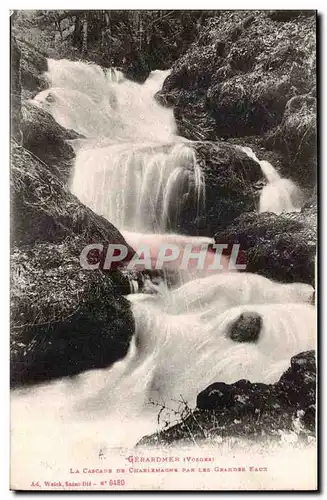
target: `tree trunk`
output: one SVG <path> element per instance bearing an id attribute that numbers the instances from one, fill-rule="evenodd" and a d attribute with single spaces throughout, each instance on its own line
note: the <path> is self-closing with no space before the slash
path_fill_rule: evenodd
<path id="1" fill-rule="evenodd" d="M 82 41 L 82 56 L 85 57 L 87 53 L 88 43 L 88 18 L 87 16 L 84 20 L 83 24 Z"/>
<path id="2" fill-rule="evenodd" d="M 76 15 L 75 18 L 75 23 L 74 27 L 73 40 L 72 39 L 73 46 L 81 50 L 81 45 L 82 47 L 81 40 L 82 28 L 81 17 L 78 15 Z"/>

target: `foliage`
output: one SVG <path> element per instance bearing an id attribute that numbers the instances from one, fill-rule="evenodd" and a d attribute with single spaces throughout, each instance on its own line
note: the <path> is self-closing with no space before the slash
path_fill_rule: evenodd
<path id="1" fill-rule="evenodd" d="M 219 15 L 214 11 L 183 11 L 145 10 L 139 11 L 127 10 L 35 10 L 33 11 L 18 11 L 13 22 L 13 29 L 15 35 L 35 44 L 38 48 L 46 52 L 49 57 L 58 58 L 82 59 L 92 61 L 106 67 L 115 66 L 122 67 L 130 77 L 142 80 L 147 76 L 148 72 L 154 69 L 167 69 L 188 47 L 196 38 L 200 28 L 206 18 Z"/>

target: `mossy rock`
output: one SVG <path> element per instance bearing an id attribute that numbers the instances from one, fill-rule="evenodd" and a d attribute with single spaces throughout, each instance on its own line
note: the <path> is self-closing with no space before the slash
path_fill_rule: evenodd
<path id="1" fill-rule="evenodd" d="M 223 141 L 212 142 L 193 142 L 192 146 L 195 151 L 198 163 L 201 167 L 205 183 L 205 215 L 197 214 L 194 205 L 184 207 L 182 213 L 183 226 L 181 229 L 190 234 L 196 234 L 194 228 L 195 226 L 200 234 L 211 236 L 220 228 L 225 228 L 243 213 L 255 210 L 259 201 L 259 191 L 255 189 L 256 183 L 263 181 L 263 175 L 259 165 L 238 148 Z"/>
<path id="2" fill-rule="evenodd" d="M 211 140 L 237 138 L 252 136 L 268 137 L 264 147 L 283 153 L 287 175 L 304 185 L 312 182 L 316 174 L 315 119 L 315 110 L 309 101 L 290 116 L 288 105 L 296 97 L 309 95 L 314 97 L 316 85 L 316 11 L 262 11 L 222 11 L 219 16 L 209 19 L 201 31 L 198 38 L 181 58 L 177 60 L 156 97 L 162 104 L 173 107 L 178 133 L 191 140 Z"/>
<path id="3" fill-rule="evenodd" d="M 57 123 L 50 113 L 49 113 L 30 101 L 25 101 L 22 105 L 22 121 L 21 126 L 23 137 L 23 146 L 34 154 L 50 167 L 52 172 L 57 174 L 65 183 L 71 175 L 71 171 L 75 157 L 75 153 L 73 147 L 67 141 L 83 137 L 75 131 L 66 129 Z"/>
<path id="4" fill-rule="evenodd" d="M 317 181 L 317 130 L 316 99 L 313 95 L 307 94 L 294 97 L 287 102 L 281 123 L 275 128 L 267 133 L 264 142 L 266 147 L 270 149 L 279 151 L 283 153 L 286 159 L 287 170 L 285 174 L 298 181 L 303 187 L 314 186 Z"/>
<path id="5" fill-rule="evenodd" d="M 33 98 L 36 94 L 50 86 L 44 74 L 48 69 L 47 56 L 27 41 L 21 39 L 17 39 L 18 46 L 21 52 L 20 69 L 21 76 L 22 98 L 27 99 Z"/>
<path id="6" fill-rule="evenodd" d="M 60 242 L 73 234 L 81 235 L 81 245 L 94 242 L 106 245 L 108 242 L 126 244 L 130 253 L 134 253 L 133 249 L 128 246 L 119 231 L 106 219 L 96 214 L 90 209 L 84 205 L 70 192 L 68 188 L 51 169 L 34 155 L 23 147 L 18 146 L 15 142 L 12 142 L 11 157 L 11 235 L 12 243 L 18 245 L 32 244 L 36 242 Z M 82 250 L 82 245 L 78 252 Z"/>
<path id="7" fill-rule="evenodd" d="M 219 230 L 215 236 L 216 243 L 240 244 L 240 249 L 245 252 L 246 271 L 256 273 L 283 282 L 302 282 L 314 285 L 315 279 L 315 264 L 317 229 L 317 206 L 313 204 L 303 208 L 301 212 L 287 213 L 278 215 L 271 213 L 251 213 L 243 214 L 224 230 Z"/>
<path id="8" fill-rule="evenodd" d="M 86 245 L 93 242 L 103 244 L 104 248 L 103 255 L 93 255 L 102 261 L 107 244 L 113 243 L 126 244 L 131 257 L 135 251 L 128 246 L 119 231 L 107 220 L 97 215 L 79 201 L 51 169 L 30 152 L 13 141 L 11 155 L 11 225 L 12 229 L 11 288 L 11 379 L 14 386 L 65 376 L 74 375 L 88 369 L 106 367 L 126 354 L 135 327 L 129 303 L 122 295 L 126 290 L 126 279 L 118 269 L 114 271 L 90 270 L 83 269 L 80 263 L 80 254 Z"/>
<path id="9" fill-rule="evenodd" d="M 81 268 L 76 250 L 80 243 L 80 237 L 70 237 L 59 243 L 44 242 L 12 248 L 11 263 L 11 382 L 13 386 L 29 384 L 61 377 L 73 376 L 86 370 L 106 367 L 126 355 L 134 329 L 134 322 L 129 302 L 120 293 L 111 276 L 98 270 L 85 270 Z"/>

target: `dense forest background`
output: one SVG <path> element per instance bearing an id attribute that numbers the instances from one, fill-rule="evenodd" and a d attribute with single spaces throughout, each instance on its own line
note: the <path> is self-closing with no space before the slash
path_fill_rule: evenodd
<path id="1" fill-rule="evenodd" d="M 215 17 L 219 15 L 219 11 L 201 10 L 191 11 L 169 10 L 142 10 L 27 10 L 15 11 L 12 19 L 13 33 L 16 37 L 31 43 L 48 57 L 57 58 L 81 59 L 94 62 L 105 67 L 117 66 L 122 68 L 127 76 L 142 81 L 148 76 L 149 72 L 155 69 L 169 69 L 175 60 L 182 55 L 196 38 L 204 22 L 210 17 Z"/>

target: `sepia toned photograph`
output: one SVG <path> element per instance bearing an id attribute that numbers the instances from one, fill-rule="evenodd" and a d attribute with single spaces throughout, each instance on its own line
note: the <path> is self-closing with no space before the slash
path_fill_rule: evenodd
<path id="1" fill-rule="evenodd" d="M 317 491 L 317 213 L 318 209 L 317 140 L 317 35 L 320 16 L 313 10 L 11 10 L 10 18 L 10 489 L 16 491 Z"/>

